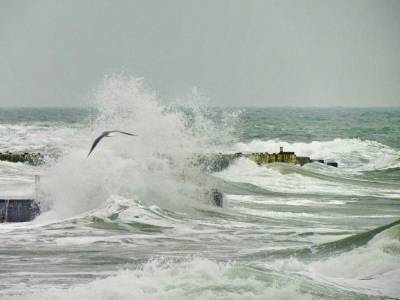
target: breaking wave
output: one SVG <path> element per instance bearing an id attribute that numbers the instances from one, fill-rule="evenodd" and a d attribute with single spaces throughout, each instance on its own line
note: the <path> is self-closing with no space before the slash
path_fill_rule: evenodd
<path id="1" fill-rule="evenodd" d="M 243 139 L 230 136 L 233 122 L 238 119 L 215 108 L 211 114 L 207 107 L 197 103 L 201 96 L 195 91 L 184 101 L 166 102 L 145 86 L 141 79 L 122 76 L 110 76 L 97 88 L 93 101 L 96 111 L 91 116 L 64 119 L 62 124 L 46 109 L 35 122 L 8 121 L 0 125 L 0 147 L 12 151 L 42 151 L 49 160 L 42 166 L 31 166 L 20 163 L 0 162 L 0 192 L 12 192 L 28 197 L 34 174 L 41 173 L 40 197 L 43 213 L 32 222 L 1 225 L 2 260 L 7 264 L 1 276 L 0 298 L 35 299 L 235 299 L 354 299 L 378 296 L 399 298 L 400 258 L 399 224 L 395 223 L 359 234 L 362 230 L 398 220 L 400 152 L 379 142 L 356 139 L 289 143 L 273 139 L 267 130 L 257 137 L 268 137 L 264 140 L 236 143 L 237 138 L 246 141 L 255 136 L 249 131 L 257 120 L 251 119 Z M 279 163 L 260 166 L 246 158 L 235 160 L 222 171 L 208 174 L 193 165 L 194 154 L 216 152 L 276 152 L 280 146 L 310 158 L 339 161 L 339 168 L 313 163 L 300 166 Z M 118 135 L 102 141 L 90 157 L 86 158 L 92 142 L 103 130 L 118 129 L 135 133 L 137 137 Z M 225 193 L 224 208 L 209 206 L 209 192 L 214 187 Z M 261 113 L 262 120 L 274 117 L 274 110 Z M 325 133 L 314 138 L 323 140 Z M 46 115 L 51 115 L 51 121 L 45 121 Z"/>
<path id="2" fill-rule="evenodd" d="M 278 193 L 314 195 L 324 195 L 355 196 L 353 195 L 364 196 L 393 198 L 398 199 L 399 195 L 395 187 L 387 186 L 378 186 L 372 182 L 350 178 L 345 178 L 347 174 L 338 169 L 327 166 L 322 166 L 317 163 L 301 167 L 284 164 L 273 164 L 266 166 L 258 166 L 253 160 L 242 158 L 232 163 L 227 169 L 215 174 L 221 178 L 232 182 L 247 183 L 262 188 L 265 190 Z"/>
<path id="3" fill-rule="evenodd" d="M 89 127 L 77 130 L 64 152 L 65 154 L 53 163 L 51 167 L 43 176 L 41 184 L 43 203 L 51 208 L 53 213 L 61 217 L 71 216 L 99 208 L 111 198 L 120 197 L 132 199 L 134 205 L 157 206 L 174 210 L 184 210 L 204 201 L 204 194 L 213 186 L 209 179 L 190 163 L 190 158 L 216 140 L 223 132 L 220 127 L 216 129 L 213 122 L 203 116 L 203 106 L 190 102 L 183 108 L 174 103 L 166 105 L 153 92 L 146 88 L 141 79 L 121 76 L 111 76 L 106 78 L 95 94 L 94 103 L 98 110 L 97 118 L 91 122 Z M 91 141 L 102 132 L 110 129 L 118 129 L 138 134 L 134 138 L 122 135 L 103 140 L 90 157 L 86 158 Z"/>
<path id="4" fill-rule="evenodd" d="M 341 253 L 337 255 L 332 255 L 336 250 L 336 243 L 329 243 L 332 252 L 325 252 L 329 249 L 324 249 L 325 253 L 330 255 L 328 257 L 315 260 L 311 257 L 311 262 L 292 257 L 288 259 L 277 260 L 267 266 L 276 271 L 302 274 L 315 280 L 324 283 L 334 284 L 350 290 L 372 294 L 378 296 L 383 295 L 396 298 L 400 297 L 400 226 L 399 221 L 388 226 L 384 226 L 389 228 L 377 234 L 373 230 L 362 235 L 371 240 L 364 244 L 349 251 Z M 360 240 L 359 235 L 345 239 L 347 244 L 351 243 L 352 238 L 355 244 L 359 244 Z"/>
<path id="5" fill-rule="evenodd" d="M 250 269 L 224 263 L 216 263 L 206 259 L 195 258 L 182 262 L 161 259 L 152 261 L 135 270 L 119 270 L 116 275 L 103 279 L 96 280 L 88 284 L 75 286 L 68 289 L 52 289 L 16 297 L 18 299 L 119 299 L 144 299 L 148 300 L 173 299 L 251 299 L 314 299 L 311 295 L 301 291 L 295 284 L 289 285 L 279 285 L 269 281 Z"/>

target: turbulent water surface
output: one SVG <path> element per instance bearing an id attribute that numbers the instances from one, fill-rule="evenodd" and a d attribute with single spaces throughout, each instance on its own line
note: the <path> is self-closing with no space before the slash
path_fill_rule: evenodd
<path id="1" fill-rule="evenodd" d="M 43 213 L 32 222 L 0 224 L 0 298 L 9 299 L 351 299 L 400 298 L 400 223 L 400 149 L 400 109 L 217 109 L 197 105 L 194 98 L 178 103 L 161 104 L 154 93 L 146 91 L 138 80 L 116 79 L 107 80 L 96 92 L 94 109 L 0 109 L 0 151 L 35 151 L 45 154 L 46 163 L 41 166 L 0 162 L 0 197 L 31 197 L 34 193 L 33 176 L 40 174 L 39 197 Z M 239 159 L 225 169 L 210 174 L 193 164 L 193 157 L 198 153 L 235 152 L 276 152 L 280 146 L 302 155 L 339 162 L 339 169 L 313 162 L 302 167 L 286 164 L 259 166 L 247 159 Z M 86 158 L 92 140 L 105 129 L 121 129 L 139 134 L 134 138 L 120 135 L 104 140 L 90 157 Z M 226 200 L 224 209 L 211 205 L 207 192 L 213 188 L 223 191 Z"/>

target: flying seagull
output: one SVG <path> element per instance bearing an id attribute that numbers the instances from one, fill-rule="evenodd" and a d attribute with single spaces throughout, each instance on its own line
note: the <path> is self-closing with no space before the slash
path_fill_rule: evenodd
<path id="1" fill-rule="evenodd" d="M 110 131 L 104 131 L 100 136 L 95 139 L 89 152 L 87 156 L 88 158 L 89 156 L 100 141 L 105 137 L 109 137 L 113 136 L 110 134 L 115 133 L 119 133 L 131 136 L 137 136 L 134 134 L 117 130 L 112 130 Z"/>

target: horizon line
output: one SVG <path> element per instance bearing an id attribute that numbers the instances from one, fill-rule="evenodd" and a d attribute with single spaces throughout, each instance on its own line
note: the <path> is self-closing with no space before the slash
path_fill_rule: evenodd
<path id="1" fill-rule="evenodd" d="M 293 105 L 272 106 L 250 105 L 204 105 L 208 107 L 219 108 L 265 108 L 265 109 L 269 108 L 274 109 L 272 108 L 301 109 L 358 109 L 356 108 L 363 109 L 388 109 L 392 108 L 399 109 L 400 105 L 398 106 L 339 106 L 341 105 L 335 106 L 297 106 Z M 16 106 L 6 105 L 4 106 L 0 105 L 0 109 L 89 109 L 96 108 L 96 105 L 64 105 L 66 106 L 58 105 L 50 106 L 44 105 L 35 106 L 27 105 L 20 105 Z"/>

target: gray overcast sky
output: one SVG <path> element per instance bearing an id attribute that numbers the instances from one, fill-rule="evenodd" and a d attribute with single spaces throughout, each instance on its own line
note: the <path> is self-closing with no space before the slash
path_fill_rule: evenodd
<path id="1" fill-rule="evenodd" d="M 194 85 L 211 98 L 211 103 L 217 105 L 298 106 L 400 106 L 400 1 L 337 0 L 333 1 L 263 1 L 244 0 L 240 1 L 190 1 L 186 0 L 154 1 L 108 1 L 0 0 L 0 106 L 50 106 L 81 105 L 105 74 L 123 71 L 134 76 L 144 77 L 146 82 L 163 97 L 173 97 L 183 94 Z"/>

